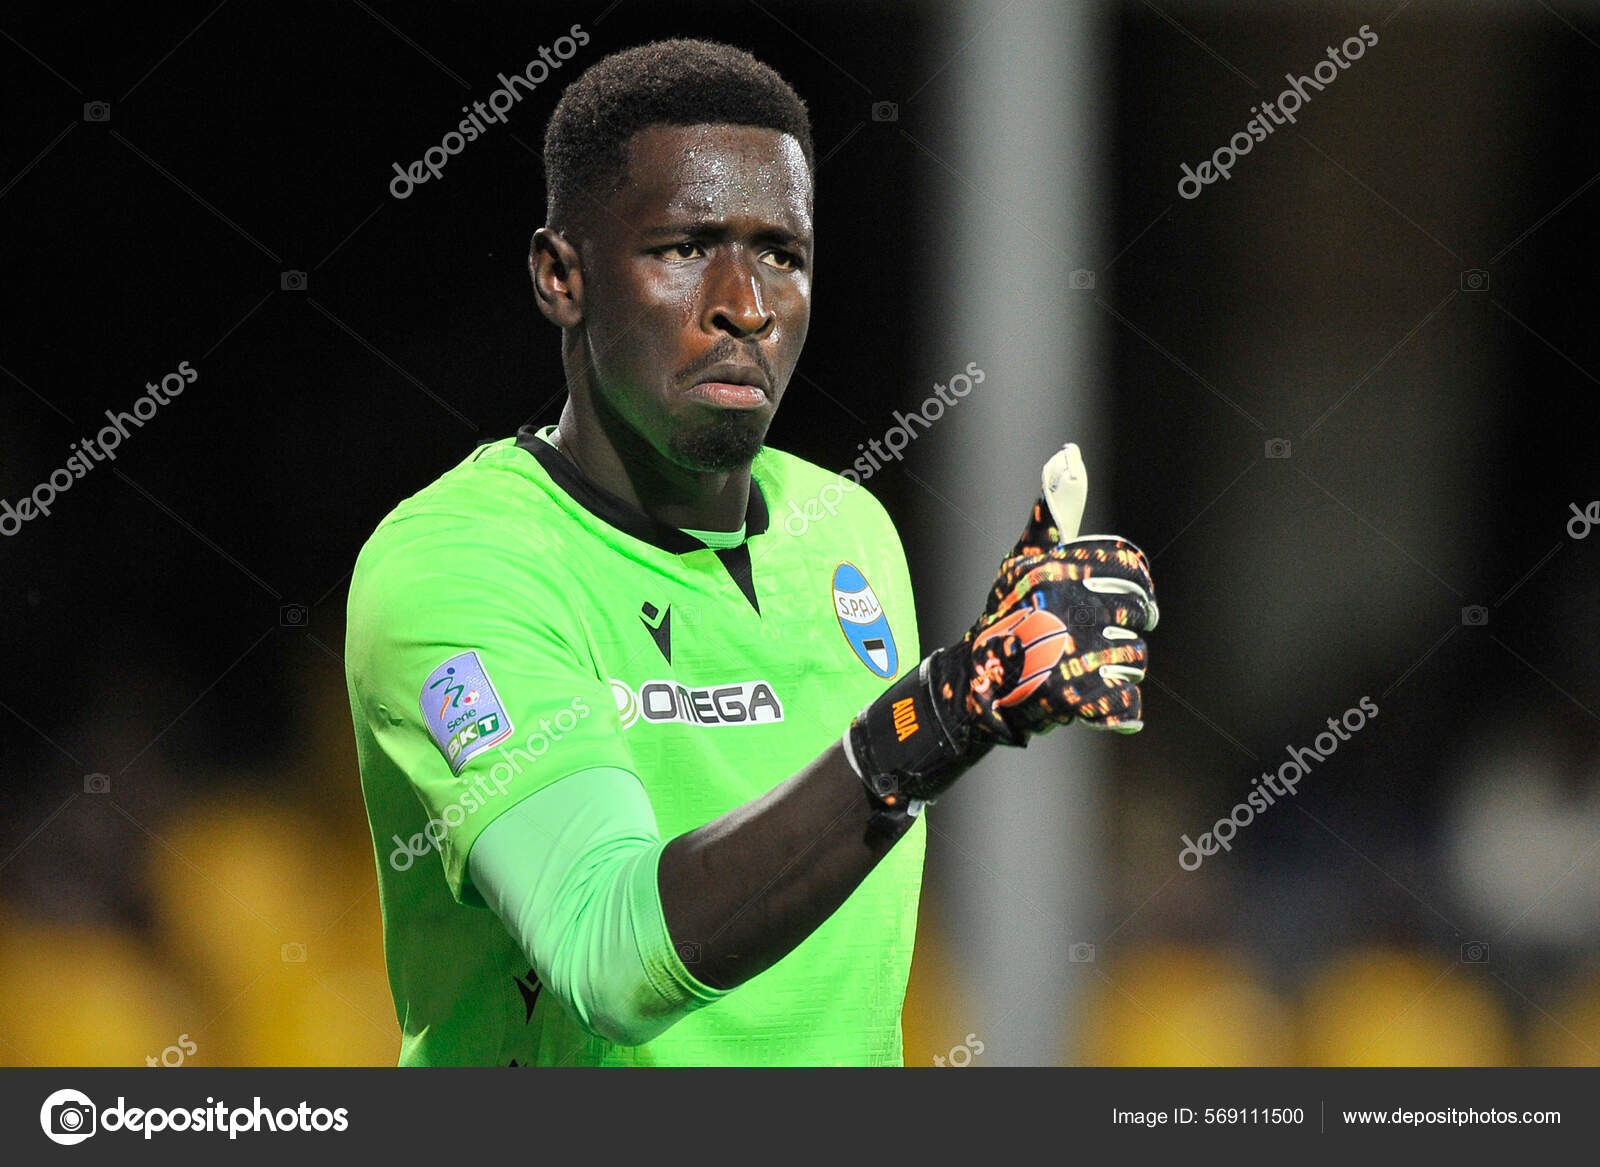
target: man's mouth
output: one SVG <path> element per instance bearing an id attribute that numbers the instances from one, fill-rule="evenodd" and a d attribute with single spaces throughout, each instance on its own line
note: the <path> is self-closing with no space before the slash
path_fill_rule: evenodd
<path id="1" fill-rule="evenodd" d="M 769 402 L 770 384 L 765 372 L 759 366 L 728 363 L 714 366 L 703 374 L 698 381 L 686 391 L 686 396 L 712 406 L 734 409 L 757 409 Z"/>

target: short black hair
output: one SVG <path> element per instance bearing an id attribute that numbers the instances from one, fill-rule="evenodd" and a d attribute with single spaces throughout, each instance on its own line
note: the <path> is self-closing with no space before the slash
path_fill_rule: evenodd
<path id="1" fill-rule="evenodd" d="M 595 63 L 566 88 L 550 119 L 544 145 L 548 224 L 560 229 L 570 221 L 584 195 L 606 197 L 620 187 L 625 175 L 627 142 L 636 132 L 653 125 L 735 124 L 768 128 L 794 136 L 800 145 L 809 170 L 814 169 L 810 120 L 803 100 L 777 72 L 742 49 L 706 40 L 673 39 L 649 43 L 615 53 Z"/>

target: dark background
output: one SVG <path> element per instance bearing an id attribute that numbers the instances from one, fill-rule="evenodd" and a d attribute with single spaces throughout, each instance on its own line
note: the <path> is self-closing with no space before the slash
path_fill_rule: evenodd
<path id="1" fill-rule="evenodd" d="M 983 184 L 869 116 L 874 100 L 899 102 L 901 130 L 938 144 L 959 110 L 960 71 L 1005 68 L 982 37 L 951 58 L 947 7 L 882 4 L 262 5 L 238 1 L 115 13 L 13 5 L 1 20 L 0 224 L 9 286 L 0 374 L 0 496 L 15 502 L 67 460 L 70 446 L 187 359 L 200 379 L 0 549 L 5 672 L 0 679 L 0 917 L 21 930 L 0 971 L 15 1000 L 0 1025 L 0 1062 L 129 1062 L 193 1029 L 211 1062 L 392 1061 L 395 1052 L 341 665 L 345 584 L 359 546 L 388 509 L 486 442 L 560 414 L 558 334 L 536 313 L 523 260 L 544 206 L 538 150 L 561 85 L 608 51 L 668 35 L 728 39 L 775 66 L 810 103 L 817 149 L 817 287 L 809 343 L 770 443 L 836 469 L 952 368 L 927 338 L 962 311 L 963 273 L 1005 257 L 960 253 L 944 211 Z M 1110 346 L 1107 423 L 1117 451 L 1102 518 L 1152 552 L 1163 614 L 1139 755 L 1111 791 L 1115 918 L 1151 904 L 1124 933 L 1126 984 L 1150 984 L 1178 1019 L 1220 982 L 1239 987 L 1241 1029 L 1294 1031 L 1298 1045 L 1205 1036 L 1073 1037 L 1082 1060 L 1600 1060 L 1600 1006 L 1590 983 L 1600 921 L 1583 917 L 1600 877 L 1594 543 L 1568 537 L 1569 505 L 1597 498 L 1594 234 L 1600 22 L 1592 5 L 1105 6 L 1102 82 L 1115 97 L 1107 169 L 1115 245 L 1061 268 L 1099 268 L 1098 287 L 1067 310 L 1100 314 Z M 1286 743 L 1302 745 L 1365 692 L 1385 711 L 1349 752 L 1199 878 L 1167 889 L 1178 833 L 1202 831 Z M 1197 163 L 1245 124 L 1248 109 L 1365 22 L 1383 38 L 1352 70 L 1194 202 L 1177 197 L 1178 162 Z M 1393 989 L 1395 1017 L 1491 1018 L 1481 1047 L 1318 1045 L 1327 981 L 1367 970 Z M 593 38 L 564 69 L 403 201 L 390 198 L 391 163 L 416 160 L 497 84 L 576 22 Z M 937 549 L 952 520 L 922 486 L 955 451 L 928 443 L 870 484 L 900 524 L 920 593 L 942 584 Z M 958 1032 L 935 937 L 919 950 L 907 1034 Z M 312 934 L 311 985 L 278 952 Z M 39 1009 L 81 1015 L 83 1029 L 30 1030 Z M 1026 417 L 991 418 L 1017 434 L 1020 461 L 1038 460 Z M 287 1037 L 251 1019 L 286 1008 L 305 1021 Z M 1488 976 L 1459 961 L 1466 942 L 1492 944 Z M 241 926 L 256 963 L 215 951 Z M 1461 271 L 1488 270 L 1488 291 L 1463 291 Z M 1267 439 L 1290 440 L 1290 459 L 1263 457 Z M 307 272 L 305 291 L 281 290 L 284 270 Z M 109 121 L 83 119 L 89 101 L 109 102 Z M 960 633 L 924 625 L 928 648 Z"/>

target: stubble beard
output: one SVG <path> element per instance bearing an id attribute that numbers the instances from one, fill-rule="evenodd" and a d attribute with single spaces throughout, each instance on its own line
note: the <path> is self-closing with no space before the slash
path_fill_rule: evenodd
<path id="1" fill-rule="evenodd" d="M 695 471 L 724 473 L 749 466 L 764 444 L 764 432 L 750 425 L 744 417 L 731 413 L 724 413 L 717 416 L 710 424 L 674 433 L 669 440 L 668 451 L 672 461 L 683 468 Z"/>

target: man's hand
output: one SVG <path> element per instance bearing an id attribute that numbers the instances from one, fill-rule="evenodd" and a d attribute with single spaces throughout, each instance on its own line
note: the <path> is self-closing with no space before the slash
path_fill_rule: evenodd
<path id="1" fill-rule="evenodd" d="M 964 709 L 977 734 L 1005 744 L 1023 745 L 1031 734 L 1045 732 L 1076 717 L 1089 727 L 1132 733 L 1142 728 L 1140 682 L 1144 677 L 1148 652 L 1139 632 L 1154 628 L 1160 617 L 1144 553 L 1118 536 L 1075 536 L 1087 480 L 1074 446 L 1066 447 L 1077 469 L 1076 513 L 1062 515 L 1074 502 L 1061 503 L 1051 489 L 1051 464 L 1045 468 L 1046 488 L 1013 551 L 1002 563 L 984 612 L 963 641 L 973 662 Z"/>
<path id="2" fill-rule="evenodd" d="M 852 764 L 870 789 L 887 806 L 936 797 L 995 744 L 1025 745 L 1029 738 L 1076 719 L 1093 728 L 1132 733 L 1143 727 L 1139 683 L 1145 675 L 1147 648 L 1139 632 L 1156 627 L 1159 615 L 1147 562 L 1138 547 L 1116 536 L 1077 536 L 1088 480 L 1075 446 L 1068 446 L 1045 465 L 1042 494 L 1013 550 L 1001 564 L 983 614 L 959 643 L 935 652 L 859 715 L 845 737 Z"/>

